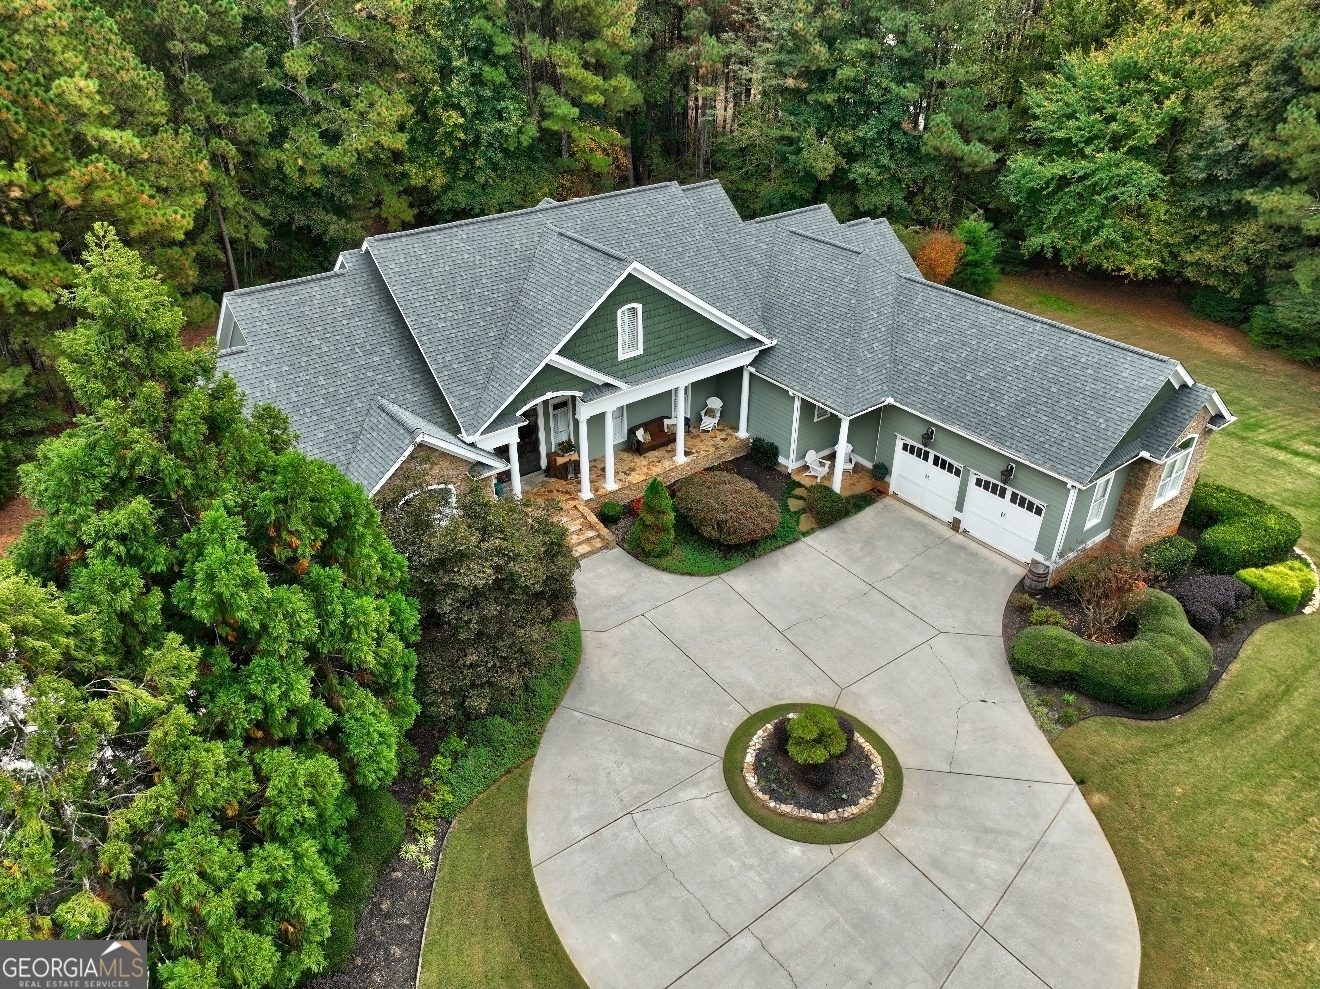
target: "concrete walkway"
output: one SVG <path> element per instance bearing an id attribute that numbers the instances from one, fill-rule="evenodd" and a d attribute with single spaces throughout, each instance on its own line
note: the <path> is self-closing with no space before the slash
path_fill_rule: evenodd
<path id="1" fill-rule="evenodd" d="M 999 617 L 1021 568 L 888 498 L 872 509 L 714 580 L 656 572 L 616 549 L 585 561 L 576 589 L 585 640 L 582 665 L 543 740 L 529 787 L 528 828 L 531 859 L 546 910 L 574 962 L 592 989 L 882 987 L 965 989 L 1132 989 L 1137 981 L 1140 952 L 1136 919 L 1119 866 L 1084 800 L 1023 705 L 1003 654 Z M 719 761 L 730 733 L 751 711 L 793 700 L 821 701 L 854 713 L 887 738 L 905 770 L 905 791 L 896 815 L 878 832 L 850 845 L 797 844 L 759 828 L 738 809 L 725 786 Z"/>

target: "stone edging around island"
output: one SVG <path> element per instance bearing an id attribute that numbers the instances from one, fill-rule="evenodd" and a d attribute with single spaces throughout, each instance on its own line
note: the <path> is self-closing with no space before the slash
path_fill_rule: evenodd
<path id="1" fill-rule="evenodd" d="M 752 738 L 743 761 L 743 777 L 755 799 L 764 806 L 780 815 L 822 823 L 846 821 L 861 815 L 873 807 L 883 791 L 884 781 L 883 760 L 873 746 L 859 733 L 854 732 L 854 740 L 870 760 L 875 772 L 875 778 L 869 793 L 855 804 L 826 813 L 814 812 L 776 801 L 760 789 L 754 763 L 756 753 L 767 736 L 774 728 L 776 719 L 760 729 Z M 797 714 L 788 714 L 789 719 Z"/>

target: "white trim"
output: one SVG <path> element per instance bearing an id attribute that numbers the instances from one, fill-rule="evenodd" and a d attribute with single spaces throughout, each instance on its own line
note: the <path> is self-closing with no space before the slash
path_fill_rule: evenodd
<path id="1" fill-rule="evenodd" d="M 823 421 L 830 417 L 833 413 L 826 407 L 818 403 L 814 403 L 813 422 Z M 846 417 L 836 415 L 836 418 L 842 419 Z"/>
<path id="2" fill-rule="evenodd" d="M 425 445 L 441 451 L 450 453 L 470 463 L 482 463 L 481 458 L 473 456 L 474 451 L 470 448 L 460 446 L 427 434 L 420 434 L 410 444 L 389 470 L 367 493 L 373 497 L 398 470 L 419 445 Z M 484 478 L 511 467 L 496 456 L 491 455 L 495 462 L 485 461 L 488 470 L 480 476 Z"/>
<path id="3" fill-rule="evenodd" d="M 841 489 L 843 470 L 843 457 L 836 455 L 834 460 L 833 469 L 832 488 L 837 493 L 841 493 Z M 835 447 L 836 454 L 848 441 L 850 419 L 841 417 L 839 420 L 840 424 L 838 436 Z"/>
<path id="4" fill-rule="evenodd" d="M 494 448 L 512 442 L 516 442 L 522 423 L 506 427 L 492 433 L 484 434 L 474 438 L 473 445 L 490 452 L 494 452 Z"/>
<path id="5" fill-rule="evenodd" d="M 641 303 L 632 302 L 620 307 L 616 313 L 617 357 L 619 362 L 642 355 L 644 351 L 643 332 L 643 307 Z M 624 313 L 629 310 L 636 310 L 636 345 L 634 349 L 625 352 L 623 331 Z"/>
<path id="6" fill-rule="evenodd" d="M 1068 495 L 1055 543 L 1050 559 L 1056 561 L 1062 551 L 1074 509 L 1079 489 L 1076 485 L 1068 484 Z"/>
<path id="7" fill-rule="evenodd" d="M 1151 507 L 1152 511 L 1175 498 L 1181 491 L 1197 445 L 1198 437 L 1194 434 L 1191 438 L 1191 445 L 1184 447 L 1180 444 L 1175 453 L 1162 462 L 1163 469 Z M 1166 482 L 1172 479 L 1176 475 L 1179 483 L 1162 497 L 1159 496 L 1159 488 L 1163 487 Z M 1185 461 L 1180 472 L 1176 469 L 1176 464 L 1185 457 Z M 1171 467 L 1175 468 L 1172 473 L 1168 473 Z"/>
<path id="8" fill-rule="evenodd" d="M 1092 527 L 1102 521 L 1112 489 L 1113 481 L 1117 472 L 1112 472 L 1096 480 L 1092 488 L 1092 496 L 1085 521 L 1083 531 Z M 1100 494 L 1101 485 L 1105 485 L 1102 498 L 1097 499 Z"/>
<path id="9" fill-rule="evenodd" d="M 796 468 L 796 450 L 798 438 L 801 403 L 801 396 L 794 394 L 793 398 L 794 404 L 788 456 L 788 465 L 790 470 Z"/>
<path id="10" fill-rule="evenodd" d="M 1112 529 L 1107 529 L 1082 544 L 1065 556 L 1049 561 L 1052 571 L 1096 545 L 1102 542 L 1110 536 Z"/>
<path id="11" fill-rule="evenodd" d="M 546 430 L 548 419 L 548 413 L 543 409 L 547 406 L 542 401 L 535 404 L 537 420 L 537 428 L 541 468 L 543 472 L 548 466 L 548 456 Z"/>
<path id="12" fill-rule="evenodd" d="M 517 414 L 522 415 L 533 406 L 545 402 L 549 402 L 561 398 L 571 399 L 580 397 L 583 392 L 575 391 L 554 391 L 543 394 L 517 411 Z"/>
<path id="13" fill-rule="evenodd" d="M 749 398 L 750 392 L 750 366 L 745 364 L 742 370 L 742 390 L 740 398 L 739 421 L 737 434 L 739 438 L 748 438 L 749 434 L 748 429 Z"/>
<path id="14" fill-rule="evenodd" d="M 626 403 L 621 403 L 609 411 L 611 430 L 611 435 L 607 445 L 611 447 L 620 444 L 626 444 L 628 427 L 627 420 L 627 407 Z M 615 438 L 612 431 L 615 412 L 619 413 L 619 420 L 621 424 L 621 433 L 619 437 Z"/>
<path id="15" fill-rule="evenodd" d="M 1180 362 L 1175 362 L 1175 367 L 1169 378 L 1170 382 L 1174 384 L 1177 389 L 1195 384 L 1194 380 Z"/>
<path id="16" fill-rule="evenodd" d="M 581 364 L 556 353 L 551 355 L 546 361 L 547 365 L 552 366 L 582 378 L 596 385 L 609 384 L 618 387 L 625 387 L 624 381 Z"/>
<path id="17" fill-rule="evenodd" d="M 619 391 L 585 403 L 590 414 L 595 414 L 620 403 L 632 403 L 672 390 L 681 385 L 689 385 L 748 364 L 759 354 L 761 350 L 749 350 L 714 362 L 679 372 Z"/>
<path id="18" fill-rule="evenodd" d="M 1216 390 L 1212 389 L 1210 401 L 1213 405 L 1213 410 L 1224 417 L 1227 421 L 1223 426 L 1217 427 L 1209 427 L 1216 430 L 1221 429 L 1237 420 L 1231 413 Z"/>

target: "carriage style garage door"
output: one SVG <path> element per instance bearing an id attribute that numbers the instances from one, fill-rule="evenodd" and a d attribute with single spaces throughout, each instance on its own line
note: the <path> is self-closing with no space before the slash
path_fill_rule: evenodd
<path id="1" fill-rule="evenodd" d="M 1042 522 L 1045 505 L 1000 482 L 972 472 L 962 516 L 962 530 L 1011 557 L 1025 563 L 1030 562 Z"/>
<path id="2" fill-rule="evenodd" d="M 900 436 L 896 444 L 891 490 L 893 494 L 945 522 L 951 521 L 954 515 L 963 467 L 931 450 Z"/>

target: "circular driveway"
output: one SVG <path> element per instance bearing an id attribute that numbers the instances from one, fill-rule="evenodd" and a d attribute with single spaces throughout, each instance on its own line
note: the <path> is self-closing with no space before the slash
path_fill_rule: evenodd
<path id="1" fill-rule="evenodd" d="M 966 989 L 1130 989 L 1137 984 L 1140 950 L 1136 919 L 1121 871 L 1085 801 L 1022 703 L 1001 648 L 1000 613 L 1022 568 L 891 498 L 871 509 L 718 578 L 681 577 L 656 571 L 615 550 L 586 559 L 576 583 L 584 643 L 581 667 L 546 732 L 533 769 L 528 802 L 528 837 L 534 872 L 547 912 L 575 965 L 593 989 L 883 987 Z M 797 700 L 821 701 L 854 713 L 886 737 L 905 771 L 904 797 L 891 821 L 864 840 L 835 846 L 797 844 L 761 829 L 738 809 L 724 783 L 719 759 L 729 736 L 750 711 Z"/>

